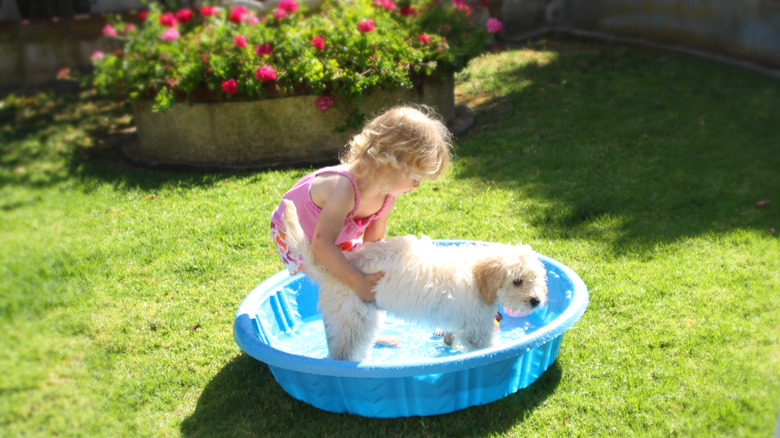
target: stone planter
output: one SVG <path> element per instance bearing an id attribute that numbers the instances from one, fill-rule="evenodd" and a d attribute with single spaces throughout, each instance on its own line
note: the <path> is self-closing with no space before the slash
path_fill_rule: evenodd
<path id="1" fill-rule="evenodd" d="M 247 101 L 176 104 L 166 113 L 153 113 L 151 101 L 136 100 L 132 104 L 138 140 L 123 147 L 123 153 L 133 162 L 154 167 L 173 167 L 207 169 L 259 169 L 331 163 L 337 161 L 339 154 L 357 129 L 342 133 L 334 132 L 334 128 L 344 125 L 349 110 L 336 105 L 323 112 L 315 107 L 316 96 L 297 96 L 282 98 Z M 451 75 L 444 81 L 427 81 L 420 87 L 410 90 L 374 91 L 364 96 L 359 110 L 369 118 L 392 106 L 399 104 L 424 104 L 435 108 L 446 121 L 454 119 L 454 81 Z"/>

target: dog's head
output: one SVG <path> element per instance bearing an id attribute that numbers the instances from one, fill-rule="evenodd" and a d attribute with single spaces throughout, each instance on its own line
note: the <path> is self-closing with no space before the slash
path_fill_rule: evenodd
<path id="1" fill-rule="evenodd" d="M 515 312 L 531 312 L 546 304 L 547 289 L 546 278 L 546 271 L 543 264 L 529 246 L 502 246 L 491 249 L 490 254 L 478 261 L 473 268 L 473 274 L 483 300 L 489 304 L 499 304 Z"/>

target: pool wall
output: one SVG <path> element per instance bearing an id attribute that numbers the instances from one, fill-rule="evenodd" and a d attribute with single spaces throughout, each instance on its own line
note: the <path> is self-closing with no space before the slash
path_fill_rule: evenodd
<path id="1" fill-rule="evenodd" d="M 577 274 L 557 261 L 539 255 L 548 272 L 548 306 L 528 317 L 539 318 L 544 323 L 529 336 L 506 344 L 448 357 L 424 358 L 398 364 L 345 362 L 288 353 L 273 347 L 276 338 L 295 329 L 298 322 L 319 316 L 316 307 L 318 294 L 316 285 L 300 274 L 291 278 L 284 270 L 263 282 L 244 300 L 237 313 L 234 328 L 234 337 L 240 348 L 253 357 L 267 364 L 282 388 L 295 398 L 329 412 L 348 413 L 371 417 L 393 417 L 437 415 L 492 402 L 529 386 L 545 372 L 555 360 L 560 350 L 564 332 L 582 316 L 588 304 L 587 288 Z"/>

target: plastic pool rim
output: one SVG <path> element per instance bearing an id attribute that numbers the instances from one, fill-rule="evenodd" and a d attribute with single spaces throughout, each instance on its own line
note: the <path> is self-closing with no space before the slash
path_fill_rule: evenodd
<path id="1" fill-rule="evenodd" d="M 532 336 L 489 348 L 447 357 L 431 358 L 397 364 L 358 363 L 311 357 L 289 353 L 275 348 L 262 340 L 253 333 L 252 319 L 260 305 L 274 291 L 303 275 L 290 276 L 286 271 L 279 272 L 258 285 L 242 303 L 238 309 L 234 326 L 234 337 L 240 348 L 254 358 L 267 364 L 273 372 L 276 367 L 291 372 L 338 378 L 354 378 L 401 379 L 419 376 L 453 373 L 480 367 L 521 356 L 530 351 L 553 341 L 562 336 L 585 312 L 589 298 L 587 289 L 581 278 L 571 269 L 559 262 L 546 256 L 538 254 L 539 259 L 544 263 L 548 270 L 555 269 L 571 283 L 571 301 L 562 313 L 534 332 Z M 468 242 L 460 240 L 437 240 L 437 244 L 445 245 L 460 244 Z M 285 386 L 274 371 L 278 382 Z M 554 356 L 542 371 L 554 361 Z M 330 408 L 314 405 L 326 411 Z M 428 415 L 425 413 L 412 413 L 412 415 Z M 362 412 L 350 412 L 365 416 Z"/>

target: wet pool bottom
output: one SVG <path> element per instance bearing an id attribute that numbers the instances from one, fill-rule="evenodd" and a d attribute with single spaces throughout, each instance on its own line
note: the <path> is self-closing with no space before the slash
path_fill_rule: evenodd
<path id="1" fill-rule="evenodd" d="M 457 339 L 454 348 L 445 344 L 442 337 L 434 334 L 435 329 L 408 322 L 388 315 L 379 335 L 399 338 L 401 342 L 399 348 L 377 344 L 365 364 L 401 364 L 417 362 L 422 358 L 443 358 L 464 354 L 457 346 Z M 326 358 L 328 354 L 326 338 L 321 317 L 315 316 L 302 321 L 292 330 L 279 336 L 274 343 L 275 348 L 288 353 L 318 359 Z M 545 307 L 530 315 L 519 317 L 503 315 L 499 331 L 495 332 L 494 345 L 498 347 L 523 340 L 533 335 L 535 331 L 544 325 Z"/>

